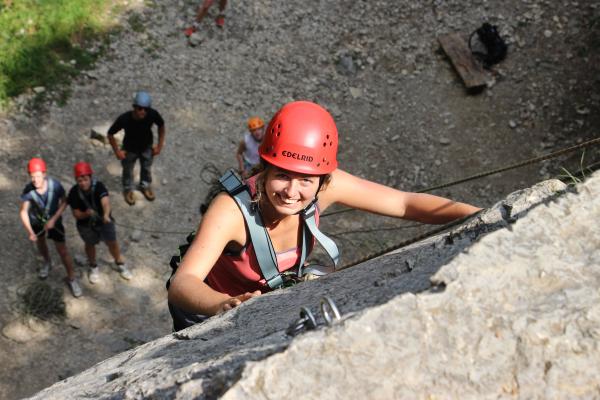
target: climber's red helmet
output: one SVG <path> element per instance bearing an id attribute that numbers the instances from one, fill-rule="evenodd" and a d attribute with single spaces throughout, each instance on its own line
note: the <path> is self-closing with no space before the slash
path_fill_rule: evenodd
<path id="1" fill-rule="evenodd" d="M 259 153 L 262 159 L 270 164 L 286 170 L 309 175 L 322 175 L 329 174 L 337 168 L 338 132 L 334 121 L 329 112 L 317 104 L 307 101 L 296 101 L 284 105 L 274 116 L 268 124 L 265 136 L 259 149 Z"/>
<path id="2" fill-rule="evenodd" d="M 28 165 L 28 170 L 29 174 L 31 174 L 37 172 L 41 172 L 46 173 L 47 169 L 46 164 L 44 160 L 40 158 L 33 158 L 29 160 Z"/>
<path id="3" fill-rule="evenodd" d="M 80 176 L 91 175 L 93 174 L 92 168 L 90 164 L 86 162 L 80 161 L 74 165 L 74 174 L 75 178 L 79 178 Z"/>

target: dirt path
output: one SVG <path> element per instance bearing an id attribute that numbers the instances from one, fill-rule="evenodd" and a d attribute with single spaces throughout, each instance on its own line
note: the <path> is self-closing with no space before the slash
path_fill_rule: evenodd
<path id="1" fill-rule="evenodd" d="M 350 172 L 407 190 L 415 190 L 556 149 L 596 136 L 599 123 L 598 36 L 599 10 L 593 1 L 551 5 L 544 1 L 470 2 L 449 1 L 420 4 L 409 1 L 346 1 L 307 3 L 303 9 L 292 3 L 261 0 L 231 4 L 224 30 L 217 30 L 208 17 L 191 47 L 180 32 L 185 20 L 193 15 L 194 3 L 169 1 L 147 1 L 132 13 L 97 68 L 73 82 L 71 99 L 62 107 L 52 102 L 42 111 L 25 109 L 0 121 L 0 221 L 4 234 L 0 243 L 3 297 L 0 301 L 0 327 L 14 339 L 0 335 L 0 397 L 10 399 L 24 397 L 128 348 L 170 333 L 164 282 L 169 273 L 168 261 L 185 235 L 140 231 L 186 232 L 198 223 L 198 206 L 206 191 L 207 162 L 222 170 L 234 165 L 234 152 L 248 116 L 256 114 L 268 119 L 279 106 L 292 99 L 312 99 L 330 108 L 341 132 L 340 164 Z M 102 282 L 91 287 L 84 278 L 84 296 L 76 301 L 67 293 L 57 255 L 48 283 L 63 290 L 69 318 L 61 324 L 35 322 L 20 327 L 11 306 L 17 299 L 17 289 L 36 279 L 37 258 L 18 220 L 19 194 L 27 180 L 25 162 L 37 154 L 48 160 L 50 173 L 69 187 L 73 184 L 70 167 L 81 158 L 91 162 L 111 191 L 119 238 L 136 277 L 127 283 L 109 268 L 106 249 L 101 248 Z M 120 196 L 120 168 L 108 146 L 98 145 L 89 139 L 90 128 L 108 123 L 130 107 L 130 98 L 137 89 L 149 90 L 167 125 L 167 145 L 153 167 L 157 201 L 128 207 Z M 479 26 L 487 15 L 510 42 L 509 56 L 490 76 L 490 87 L 478 96 L 467 95 L 452 68 L 439 51 L 435 36 L 456 30 L 466 35 Z M 337 235 L 346 262 L 412 236 L 421 229 L 344 234 L 359 228 L 373 229 L 400 225 L 397 221 L 354 213 L 324 220 L 325 230 Z M 581 154 L 546 165 L 538 165 L 437 193 L 486 206 L 510 192 L 541 180 L 564 166 L 576 166 Z M 70 252 L 82 258 L 82 242 L 75 234 L 73 217 L 65 216 Z M 597 151 L 587 153 L 586 160 L 598 160 Z"/>

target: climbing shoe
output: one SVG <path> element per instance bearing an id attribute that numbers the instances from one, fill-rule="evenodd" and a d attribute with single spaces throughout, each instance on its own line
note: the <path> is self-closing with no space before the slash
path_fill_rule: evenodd
<path id="1" fill-rule="evenodd" d="M 97 265 L 90 265 L 89 273 L 88 274 L 88 278 L 90 283 L 93 284 L 97 283 L 100 279 L 99 268 Z"/>
<path id="2" fill-rule="evenodd" d="M 41 279 L 45 279 L 47 278 L 49 274 L 49 270 L 51 269 L 51 265 L 52 266 L 50 261 L 46 261 L 48 262 L 44 262 L 38 271 L 38 277 Z"/>
<path id="3" fill-rule="evenodd" d="M 67 283 L 72 294 L 76 299 L 82 295 L 82 290 L 77 280 L 76 279 L 70 280 L 67 277 Z"/>
<path id="4" fill-rule="evenodd" d="M 135 203 L 135 197 L 133 191 L 125 191 L 124 194 L 124 198 L 126 203 L 130 205 L 134 205 Z"/>
<path id="5" fill-rule="evenodd" d="M 132 279 L 133 275 L 124 263 L 117 263 L 116 265 L 116 269 L 120 274 L 120 275 L 123 279 L 128 280 Z"/>
<path id="6" fill-rule="evenodd" d="M 143 187 L 140 189 L 142 192 L 142 193 L 147 200 L 150 201 L 154 201 L 155 199 L 155 195 L 151 188 L 149 187 Z"/>
<path id="7" fill-rule="evenodd" d="M 216 17 L 215 22 L 217 27 L 222 28 L 224 27 L 225 20 L 225 16 L 222 14 L 221 14 Z"/>

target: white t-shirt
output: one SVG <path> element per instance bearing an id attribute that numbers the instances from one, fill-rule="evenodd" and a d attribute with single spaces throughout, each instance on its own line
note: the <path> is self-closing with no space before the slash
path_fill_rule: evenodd
<path id="1" fill-rule="evenodd" d="M 246 149 L 243 154 L 245 161 L 252 165 L 258 164 L 260 160 L 260 155 L 259 157 L 258 149 L 260 145 L 260 142 L 256 141 L 253 136 L 249 133 L 244 133 L 244 141 Z"/>

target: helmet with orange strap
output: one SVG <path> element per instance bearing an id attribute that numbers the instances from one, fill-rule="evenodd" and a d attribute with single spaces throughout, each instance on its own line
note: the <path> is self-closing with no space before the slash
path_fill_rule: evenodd
<path id="1" fill-rule="evenodd" d="M 47 170 L 46 164 L 44 160 L 40 158 L 33 158 L 29 160 L 28 165 L 28 171 L 30 174 L 36 172 L 44 172 L 44 174 Z"/>
<path id="2" fill-rule="evenodd" d="M 80 161 L 74 165 L 74 174 L 75 178 L 78 178 L 82 176 L 89 175 L 91 176 L 93 173 L 93 171 L 90 164 L 86 162 Z"/>
<path id="3" fill-rule="evenodd" d="M 265 137 L 259 149 L 259 153 L 262 159 L 270 164 L 290 171 L 312 175 L 322 175 L 329 174 L 337 168 L 338 132 L 333 118 L 328 111 L 313 102 L 305 101 L 296 101 L 284 105 L 274 116 L 267 127 Z"/>

